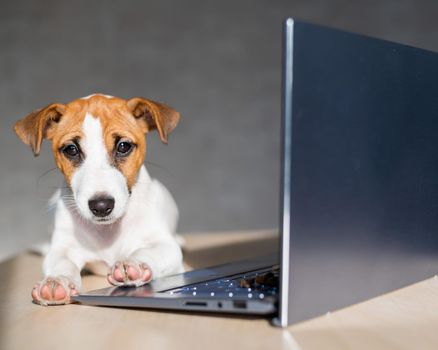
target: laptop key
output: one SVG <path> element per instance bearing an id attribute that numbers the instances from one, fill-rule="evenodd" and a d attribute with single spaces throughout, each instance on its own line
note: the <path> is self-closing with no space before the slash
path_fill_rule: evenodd
<path id="1" fill-rule="evenodd" d="M 195 296 L 209 298 L 207 297 L 222 298 L 236 298 L 240 299 L 244 298 L 251 299 L 263 299 L 267 296 L 275 296 L 278 291 L 279 276 L 278 269 L 274 270 L 275 271 L 270 270 L 257 273 L 247 274 L 232 278 L 224 278 L 187 286 L 168 291 L 167 292 L 171 294 L 178 294 Z"/>

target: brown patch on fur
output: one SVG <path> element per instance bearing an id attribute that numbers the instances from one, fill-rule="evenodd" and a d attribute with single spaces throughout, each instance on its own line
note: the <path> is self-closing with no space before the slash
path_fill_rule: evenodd
<path id="1" fill-rule="evenodd" d="M 180 118 L 180 114 L 165 104 L 137 97 L 129 100 L 127 103 L 128 108 L 140 124 L 145 132 L 155 129 L 159 131 L 160 138 L 163 143 L 167 144 L 168 140 L 168 135 L 171 133 L 178 123 Z"/>
<path id="2" fill-rule="evenodd" d="M 65 105 L 59 104 L 53 104 L 32 113 L 16 123 L 15 130 L 20 139 L 26 144 L 31 146 L 35 154 L 38 156 L 43 137 L 52 141 L 52 149 L 56 163 L 69 184 L 78 164 L 74 163 L 63 154 L 61 149 L 66 143 L 76 139 L 82 140 L 83 136 L 82 125 L 87 112 L 100 120 L 103 133 L 103 137 L 109 158 L 113 160 L 113 165 L 119 169 L 125 176 L 129 190 L 135 184 L 138 171 L 145 159 L 146 145 L 144 134 L 153 129 L 157 129 L 163 142 L 167 143 L 168 134 L 174 129 L 179 120 L 179 113 L 164 104 L 141 98 L 135 98 L 128 101 L 114 97 L 110 98 L 100 95 L 95 95 L 87 99 L 77 99 Z M 136 145 L 130 154 L 122 160 L 118 161 L 115 157 L 114 149 L 118 138 L 128 139 Z"/>
<path id="3" fill-rule="evenodd" d="M 23 142 L 31 147 L 35 156 L 39 155 L 41 145 L 43 138 L 48 138 L 55 124 L 59 122 L 60 117 L 65 113 L 65 106 L 61 104 L 50 104 L 44 108 L 34 111 L 25 118 L 18 121 L 14 127 L 16 133 Z"/>

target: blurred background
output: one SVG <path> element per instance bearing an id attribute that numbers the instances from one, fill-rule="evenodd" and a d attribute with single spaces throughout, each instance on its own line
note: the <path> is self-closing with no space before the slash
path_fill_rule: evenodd
<path id="1" fill-rule="evenodd" d="M 0 177 L 0 260 L 37 242 L 50 239 L 51 214 L 47 209 L 47 202 L 56 187 L 62 184 L 62 178 L 54 168 L 50 146 L 46 141 L 40 156 L 35 159 L 30 150 L 18 140 L 12 130 L 14 122 L 31 111 L 53 102 L 65 102 L 96 92 L 100 92 L 126 98 L 141 96 L 165 102 L 181 112 L 182 121 L 170 138 L 169 146 L 162 145 L 155 134 L 148 137 L 147 169 L 172 191 L 180 208 L 180 232 L 206 232 L 232 230 L 276 228 L 278 215 L 280 106 L 281 66 L 281 22 L 286 16 L 438 51 L 438 2 L 413 0 L 371 1 L 328 0 L 212 1 L 82 1 L 35 1 L 15 0 L 0 3 L 0 144 L 1 148 Z"/>

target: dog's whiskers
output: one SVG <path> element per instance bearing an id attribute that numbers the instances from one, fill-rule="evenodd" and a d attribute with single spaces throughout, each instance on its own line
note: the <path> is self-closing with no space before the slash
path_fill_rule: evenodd
<path id="1" fill-rule="evenodd" d="M 168 169 L 156 163 L 146 160 L 143 162 L 147 164 L 147 165 L 151 165 L 163 171 L 167 174 L 173 177 L 175 177 L 175 175 Z"/>
<path id="2" fill-rule="evenodd" d="M 57 168 L 55 167 L 53 168 L 52 168 L 46 171 L 37 178 L 37 185 L 39 185 L 39 182 L 41 179 L 42 178 L 51 172 L 55 170 L 57 170 Z"/>

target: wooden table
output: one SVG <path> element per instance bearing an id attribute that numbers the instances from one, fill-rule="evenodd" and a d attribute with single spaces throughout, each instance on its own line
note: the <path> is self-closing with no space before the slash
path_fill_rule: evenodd
<path id="1" fill-rule="evenodd" d="M 0 273 L 2 280 L 0 287 L 0 350 L 17 349 L 106 349 L 222 349 L 419 349 L 438 349 L 438 278 L 433 278 L 385 295 L 312 320 L 283 329 L 271 327 L 268 319 L 249 317 L 229 317 L 214 315 L 133 310 L 75 305 L 51 307 L 41 307 L 31 303 L 30 292 L 33 283 L 40 278 L 41 257 L 26 253 L 0 264 Z M 185 261 L 191 268 L 219 263 L 239 254 L 248 256 L 258 253 L 261 247 L 275 249 L 276 238 L 274 233 L 261 231 L 252 233 L 198 234 L 186 235 Z M 90 275 L 83 277 L 84 290 L 88 290 L 108 285 L 104 278 Z"/>

